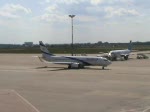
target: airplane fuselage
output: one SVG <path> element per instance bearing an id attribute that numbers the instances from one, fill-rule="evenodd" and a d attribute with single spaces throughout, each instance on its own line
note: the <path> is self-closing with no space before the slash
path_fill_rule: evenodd
<path id="1" fill-rule="evenodd" d="M 105 69 L 103 68 L 111 64 L 111 60 L 110 62 L 108 59 L 101 57 L 84 56 L 56 56 L 49 52 L 45 45 L 44 45 L 42 41 L 39 42 L 39 43 L 42 54 L 42 59 L 50 63 L 57 64 L 61 64 L 68 65 L 68 68 L 84 68 L 84 66 L 102 66 L 102 69 Z M 39 59 L 41 59 L 40 57 Z"/>
<path id="2" fill-rule="evenodd" d="M 125 57 L 123 58 L 127 59 L 131 51 L 132 50 L 125 49 L 127 50 L 114 50 L 109 52 L 109 57 L 114 58 L 120 57 L 118 58 Z"/>
<path id="3" fill-rule="evenodd" d="M 92 66 L 90 65 L 95 66 L 106 66 L 112 63 L 108 60 L 102 57 L 96 57 L 82 56 L 49 56 L 47 55 L 46 57 L 46 55 L 42 58 L 45 59 L 47 61 L 57 63 L 57 62 L 61 62 L 62 64 L 65 63 L 63 64 L 70 63 L 78 63 L 85 66 Z"/>

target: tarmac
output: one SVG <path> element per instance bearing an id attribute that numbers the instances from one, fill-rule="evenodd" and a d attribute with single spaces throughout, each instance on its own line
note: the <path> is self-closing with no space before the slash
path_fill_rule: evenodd
<path id="1" fill-rule="evenodd" d="M 115 61 L 109 66 L 104 70 L 99 66 L 91 67 L 87 67 L 84 69 L 67 69 L 67 66 L 63 65 L 58 65 L 42 63 L 34 56 L 40 56 L 40 54 L 0 54 L 0 112 L 57 112 L 150 112 L 150 59 L 143 59 L 137 60 L 133 54 L 128 61 Z M 12 111 L 7 111 L 10 106 L 15 110 Z M 8 96 L 3 97 L 7 94 Z"/>

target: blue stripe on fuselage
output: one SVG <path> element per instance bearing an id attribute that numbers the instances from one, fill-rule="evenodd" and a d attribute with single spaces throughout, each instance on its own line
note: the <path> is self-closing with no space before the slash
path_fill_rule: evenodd
<path id="1" fill-rule="evenodd" d="M 79 62 L 83 63 L 83 64 L 88 66 L 93 65 L 85 61 L 72 57 L 65 57 L 64 55 L 64 58 L 66 58 Z M 42 51 L 42 53 L 46 54 L 50 56 L 55 56 L 55 55 L 48 53 Z M 63 56 L 62 55 L 62 57 L 63 57 Z"/>
<path id="2" fill-rule="evenodd" d="M 85 61 L 72 57 L 66 57 L 64 58 L 72 59 L 72 60 L 80 62 L 84 64 L 85 65 L 91 65 L 91 64 Z"/>

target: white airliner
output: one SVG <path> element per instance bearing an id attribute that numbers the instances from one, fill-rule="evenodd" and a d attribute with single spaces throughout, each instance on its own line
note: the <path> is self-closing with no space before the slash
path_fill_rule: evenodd
<path id="1" fill-rule="evenodd" d="M 132 41 L 130 41 L 128 48 L 129 49 L 121 50 L 113 50 L 108 53 L 108 57 L 112 60 L 117 60 L 117 58 L 122 58 L 122 57 L 126 60 L 128 60 L 128 58 L 132 50 Z"/>
<path id="2" fill-rule="evenodd" d="M 103 68 L 111 64 L 111 61 L 107 60 L 106 58 L 100 57 L 83 56 L 56 56 L 50 53 L 46 47 L 43 43 L 42 41 L 39 41 L 40 48 L 42 52 L 42 56 L 43 57 L 39 58 L 47 62 L 55 64 L 61 64 L 68 65 L 69 70 L 71 68 L 84 68 L 84 66 L 102 66 L 102 69 L 105 69 Z"/>

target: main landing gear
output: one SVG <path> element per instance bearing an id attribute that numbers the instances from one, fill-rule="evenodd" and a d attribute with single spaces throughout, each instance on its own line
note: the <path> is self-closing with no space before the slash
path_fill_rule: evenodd
<path id="1" fill-rule="evenodd" d="M 102 67 L 103 71 L 105 68 L 103 65 Z"/>
<path id="2" fill-rule="evenodd" d="M 128 56 L 124 56 L 124 59 L 127 60 L 128 60 Z"/>
<path id="3" fill-rule="evenodd" d="M 84 65 L 80 64 L 69 64 L 68 67 L 68 69 L 83 69 L 84 67 Z"/>
<path id="4" fill-rule="evenodd" d="M 68 69 L 71 69 L 71 65 L 68 65 Z"/>

